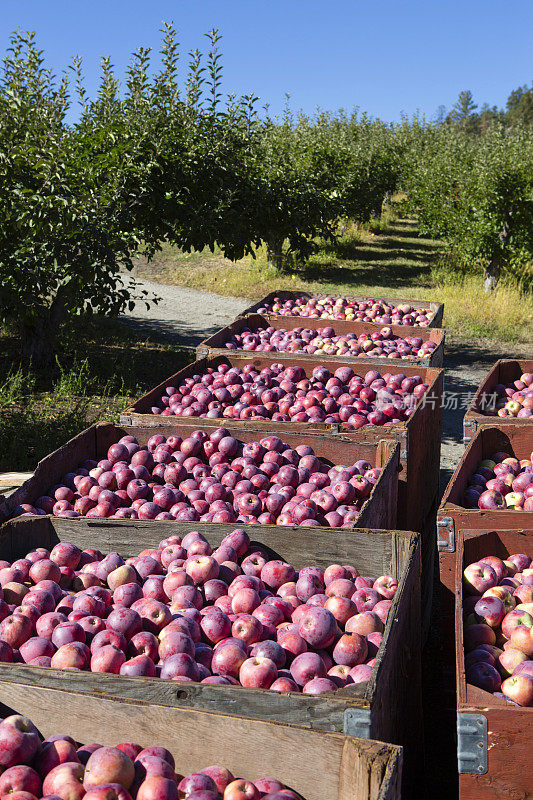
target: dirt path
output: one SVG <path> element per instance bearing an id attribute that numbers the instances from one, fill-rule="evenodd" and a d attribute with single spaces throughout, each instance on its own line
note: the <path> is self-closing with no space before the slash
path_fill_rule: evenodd
<path id="1" fill-rule="evenodd" d="M 147 311 L 140 303 L 123 320 L 144 335 L 173 342 L 184 347 L 194 348 L 207 336 L 230 322 L 250 304 L 249 300 L 225 297 L 209 293 L 137 279 L 140 287 L 161 297 L 161 302 Z M 465 408 L 481 379 L 496 359 L 508 357 L 529 357 L 525 347 L 512 349 L 495 346 L 493 342 L 473 342 L 448 335 L 445 358 L 445 398 L 447 402 L 443 410 L 443 432 L 441 454 L 441 494 L 445 487 L 464 450 L 462 424 Z M 457 399 L 457 408 L 453 408 L 455 404 L 454 395 Z"/>
<path id="2" fill-rule="evenodd" d="M 169 285 L 160 284 L 137 278 L 138 289 L 144 289 L 151 295 L 156 294 L 161 298 L 160 302 L 147 310 L 143 303 L 138 302 L 132 312 L 127 312 L 122 319 L 141 333 L 154 338 L 160 338 L 187 347 L 194 348 L 204 339 L 229 323 L 251 304 L 249 300 L 219 296 L 215 294 Z"/>

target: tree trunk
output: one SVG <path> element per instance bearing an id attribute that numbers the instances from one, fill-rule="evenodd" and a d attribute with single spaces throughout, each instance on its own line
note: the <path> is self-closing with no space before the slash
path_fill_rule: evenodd
<path id="1" fill-rule="evenodd" d="M 502 257 L 498 254 L 494 254 L 485 267 L 484 276 L 484 291 L 491 294 L 495 289 L 500 278 L 502 263 Z M 511 227 L 512 210 L 507 212 L 507 217 L 498 236 L 503 249 L 510 233 Z"/>
<path id="2" fill-rule="evenodd" d="M 492 293 L 495 289 L 499 280 L 501 269 L 500 260 L 496 255 L 485 265 L 483 285 L 485 293 Z"/>
<path id="3" fill-rule="evenodd" d="M 273 267 L 279 272 L 283 271 L 283 252 L 282 254 L 283 243 L 283 239 L 271 239 L 267 244 L 267 262 L 269 266 Z"/>

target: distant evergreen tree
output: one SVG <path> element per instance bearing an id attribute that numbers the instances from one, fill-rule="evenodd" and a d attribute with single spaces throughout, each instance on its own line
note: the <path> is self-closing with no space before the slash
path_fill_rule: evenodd
<path id="1" fill-rule="evenodd" d="M 512 91 L 509 96 L 506 103 L 507 112 L 506 115 L 506 122 L 511 125 L 519 123 L 526 125 L 533 125 L 533 84 L 531 88 L 525 85 Z"/>
<path id="2" fill-rule="evenodd" d="M 478 106 L 474 102 L 471 90 L 464 90 L 459 93 L 458 98 L 451 111 L 449 117 L 453 121 L 459 123 L 462 128 L 469 132 L 477 132 L 479 129 L 479 115 L 475 113 Z"/>

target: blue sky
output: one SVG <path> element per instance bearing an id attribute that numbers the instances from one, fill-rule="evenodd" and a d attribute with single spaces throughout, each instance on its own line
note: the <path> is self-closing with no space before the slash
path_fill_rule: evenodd
<path id="1" fill-rule="evenodd" d="M 470 88 L 477 102 L 503 106 L 510 90 L 532 80 L 533 3 L 529 0 L 382 0 L 304 0 L 98 0 L 3 0 L 0 21 L 0 47 L 4 54 L 10 32 L 17 28 L 35 31 L 54 71 L 65 69 L 74 53 L 83 56 L 88 90 L 96 87 L 100 56 L 110 54 L 120 76 L 132 51 L 140 45 L 158 48 L 161 20 L 174 20 L 184 53 L 204 43 L 203 33 L 215 26 L 223 33 L 224 88 L 239 94 L 253 92 L 276 113 L 283 109 L 285 92 L 291 95 L 291 107 L 311 113 L 316 109 L 359 108 L 387 120 L 398 120 L 402 112 L 412 114 L 418 109 L 433 118 L 440 103 L 451 108 L 460 90 Z"/>

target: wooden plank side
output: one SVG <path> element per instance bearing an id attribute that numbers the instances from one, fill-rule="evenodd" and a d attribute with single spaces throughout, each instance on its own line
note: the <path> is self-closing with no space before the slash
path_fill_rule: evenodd
<path id="1" fill-rule="evenodd" d="M 68 672 L 16 664 L 0 664 L 0 681 L 14 682 L 50 688 L 66 687 L 80 693 L 97 693 L 103 696 L 140 699 L 161 705 L 212 710 L 230 714 L 245 713 L 249 716 L 265 719 L 287 720 L 320 729 L 342 731 L 344 726 L 344 712 L 347 707 L 369 708 L 364 685 L 355 685 L 335 693 L 316 696 L 288 693 L 283 695 L 266 691 L 165 681 L 158 679 L 135 678 L 80 672 Z M 353 563 L 363 572 L 359 555 L 367 553 L 366 564 L 383 567 L 383 574 L 394 574 L 400 584 L 393 603 L 395 609 L 388 622 L 387 636 L 396 636 L 396 628 L 402 628 L 401 641 L 406 637 L 409 625 L 417 632 L 418 618 L 411 605 L 417 598 L 419 563 L 413 555 L 418 539 L 418 535 L 402 532 L 362 531 L 357 535 L 335 532 L 330 540 L 333 549 L 325 556 L 323 536 L 319 538 L 314 530 L 314 549 L 310 550 L 306 532 L 296 528 L 294 533 L 299 543 L 292 542 L 293 552 L 301 551 L 295 565 L 336 563 Z M 7 534 L 3 543 L 12 555 L 26 552 L 27 539 L 24 529 L 31 528 L 31 547 L 53 544 L 54 537 L 71 540 L 69 520 L 61 518 L 22 519 L 14 521 L 5 527 Z M 89 544 L 105 551 L 99 533 L 104 527 L 85 524 L 85 531 L 90 533 Z M 375 681 L 371 695 L 372 702 L 390 688 L 387 666 L 385 678 Z M 396 673 L 395 681 L 414 681 L 404 664 Z M 182 533 L 194 526 L 184 523 L 171 523 L 164 531 L 178 530 Z M 257 545 L 270 547 L 272 539 L 254 531 Z M 286 558 L 287 548 L 275 537 L 274 553 Z M 396 646 L 392 644 L 387 654 L 387 664 L 392 664 L 398 654 Z M 125 520 L 126 524 L 120 526 L 131 536 L 137 526 Z M 402 701 L 409 694 L 400 692 L 390 702 Z M 135 549 L 123 551 L 124 556 L 138 551 L 139 540 Z M 410 651 L 413 658 L 419 655 L 419 646 Z M 379 553 L 378 557 L 368 555 L 371 549 Z M 403 736 L 401 731 L 394 739 L 400 742 Z M 40 541 L 37 534 L 39 529 L 44 532 Z M 289 532 L 284 532 L 286 542 L 291 537 Z M 78 535 L 82 526 L 76 526 L 75 531 Z M 114 526 L 109 526 L 112 533 L 118 529 Z M 141 536 L 143 546 L 149 543 Z M 15 538 L 22 543 L 14 546 Z M 274 537 L 279 536 L 279 531 L 274 530 Z M 212 545 L 217 543 L 210 537 Z"/>
<path id="2" fill-rule="evenodd" d="M 300 318 L 278 316 L 269 318 L 259 314 L 252 314 L 245 317 L 240 317 L 229 325 L 221 329 L 200 343 L 196 349 L 197 360 L 209 356 L 226 355 L 230 352 L 252 352 L 239 349 L 230 351 L 226 346 L 233 336 L 247 330 L 254 332 L 269 327 L 279 330 L 291 330 L 302 327 Z M 439 367 L 443 366 L 445 331 L 437 328 L 424 328 L 413 326 L 390 325 L 393 334 L 400 337 L 415 336 L 421 338 L 423 342 L 432 341 L 438 345 L 428 358 L 403 359 L 399 362 L 412 366 Z M 335 336 L 350 333 L 357 334 L 379 332 L 384 326 L 379 324 L 345 320 L 317 320 L 306 329 L 316 330 L 326 327 L 332 328 Z M 399 359 L 391 359 L 368 356 L 364 354 L 357 356 L 350 354 L 339 356 L 320 354 L 320 359 L 327 363 L 334 361 L 338 358 L 355 363 L 360 359 L 376 364 L 388 364 L 391 360 L 397 363 Z M 302 351 L 296 354 L 303 364 L 314 356 Z M 275 357 L 276 352 L 270 354 Z"/>
<path id="3" fill-rule="evenodd" d="M 244 316 L 256 312 L 267 303 L 272 303 L 276 297 L 282 300 L 295 299 L 299 297 L 316 298 L 323 298 L 330 297 L 334 299 L 342 297 L 359 301 L 373 300 L 380 299 L 386 302 L 394 305 L 403 304 L 409 304 L 416 308 L 428 308 L 435 312 L 431 320 L 428 327 L 442 327 L 444 304 L 434 301 L 426 301 L 410 300 L 395 298 L 377 298 L 366 296 L 360 296 L 318 293 L 314 293 L 302 291 L 286 290 L 278 290 L 269 293 L 258 301 L 243 311 L 239 316 Z M 316 318 L 310 317 L 299 317 L 300 320 L 316 320 Z M 308 324 L 307 322 L 301 324 Z"/>
<path id="4" fill-rule="evenodd" d="M 480 383 L 472 401 L 465 415 L 465 421 L 474 420 L 477 427 L 504 426 L 511 424 L 527 425 L 530 421 L 526 419 L 522 420 L 510 417 L 496 417 L 487 415 L 483 409 L 486 398 L 492 394 L 495 386 L 499 384 L 508 385 L 519 379 L 523 373 L 531 373 L 533 369 L 533 360 L 521 359 L 500 359 L 494 363 Z"/>
<path id="5" fill-rule="evenodd" d="M 402 784 L 402 765 L 403 759 L 401 753 L 398 752 L 393 754 L 389 757 L 387 766 L 380 790 L 378 796 L 378 800 L 402 800 L 402 794 L 401 788 Z M 403 800 L 405 800 L 405 796 L 403 796 Z"/>
<path id="6" fill-rule="evenodd" d="M 275 777 L 309 800 L 339 799 L 379 800 L 393 796 L 385 793 L 396 778 L 401 760 L 399 749 L 376 742 L 348 741 L 348 737 L 303 729 L 299 727 L 195 711 L 177 709 L 77 695 L 64 691 L 34 688 L 2 683 L 0 687 L 0 702 L 31 718 L 45 736 L 64 732 L 83 742 L 97 741 L 106 746 L 117 745 L 124 737 L 145 747 L 155 745 L 166 747 L 174 755 L 178 772 L 188 774 L 214 763 L 223 764 L 237 776 L 251 780 L 263 776 Z M 364 793 L 358 774 L 366 773 L 371 775 L 368 792 Z M 351 783 L 352 795 L 346 792 Z M 65 720 L 65 708 L 70 710 Z"/>
<path id="7" fill-rule="evenodd" d="M 449 482 L 438 510 L 438 519 L 443 520 L 450 517 L 454 522 L 455 529 L 484 529 L 492 527 L 507 530 L 527 527 L 529 521 L 533 518 L 531 512 L 503 510 L 496 511 L 465 508 L 462 504 L 462 499 L 467 483 L 480 461 L 489 457 L 497 451 L 507 452 L 519 459 L 530 458 L 533 451 L 533 425 L 522 427 L 518 425 L 508 425 L 505 431 L 495 428 L 483 428 L 479 430 L 470 443 Z"/>
<path id="8" fill-rule="evenodd" d="M 4 516 L 0 515 L 0 523 L 11 514 L 18 504 L 30 502 L 44 494 L 66 473 L 71 469 L 73 464 L 77 464 L 86 459 L 94 458 L 96 454 L 96 425 L 86 429 L 40 461 L 31 477 L 23 483 L 21 487 L 11 494 L 4 502 Z"/>
<path id="9" fill-rule="evenodd" d="M 414 783 L 418 767 L 423 761 L 421 666 L 420 654 L 421 650 L 421 549 L 420 535 L 411 539 L 407 559 L 410 567 L 403 572 L 399 589 L 393 603 L 384 634 L 385 645 L 376 658 L 376 669 L 368 683 L 367 695 L 372 711 L 371 737 L 404 744 L 405 776 L 407 781 L 406 790 L 414 792 Z M 407 683 L 402 676 L 409 674 L 410 678 Z"/>
<path id="10" fill-rule="evenodd" d="M 259 370 L 276 362 L 289 366 L 303 366 L 300 357 L 292 353 L 258 353 L 242 351 L 227 351 L 222 355 L 205 357 L 188 365 L 152 389 L 121 414 L 121 421 L 125 424 L 168 427 L 178 423 L 188 427 L 192 426 L 197 427 L 207 419 L 202 417 L 181 417 L 156 415 L 150 412 L 153 402 L 160 398 L 167 386 L 178 386 L 186 378 L 196 374 L 202 374 L 209 367 L 217 367 L 221 364 L 240 367 L 249 363 Z M 340 429 L 340 423 L 282 422 L 267 420 L 258 421 L 223 418 L 207 421 L 226 427 L 246 427 L 252 425 L 274 430 L 287 429 L 311 431 L 332 431 Z M 438 378 L 442 371 L 431 367 L 423 367 L 409 366 L 407 361 L 393 364 L 389 361 L 384 366 L 385 370 L 395 369 L 408 377 L 418 375 L 429 386 L 428 395 L 438 391 Z M 377 365 L 364 359 L 353 359 L 350 363 L 357 373 L 363 375 Z M 311 356 L 304 366 L 308 375 L 314 367 L 324 365 L 321 357 Z M 373 426 L 366 426 L 356 431 L 344 431 L 358 438 L 365 438 Z M 387 435 L 395 436 L 395 431 L 405 427 L 406 423 L 396 423 L 386 427 Z M 328 363 L 331 371 L 346 365 L 346 361 L 334 360 Z M 415 414 L 423 406 L 424 402 L 421 397 L 417 404 Z"/>
<path id="11" fill-rule="evenodd" d="M 459 534 L 455 575 L 455 627 L 457 710 L 463 713 L 482 714 L 487 717 L 488 729 L 488 772 L 483 775 L 459 774 L 459 788 L 460 800 L 477 800 L 480 796 L 487 800 L 499 800 L 503 798 L 533 798 L 533 770 L 526 768 L 531 762 L 531 731 L 533 723 L 533 708 L 518 708 L 507 704 L 488 693 L 466 683 L 463 631 L 463 584 L 462 577 L 465 566 L 485 555 L 497 555 L 504 558 L 514 552 L 529 552 L 533 538 L 533 528 L 524 531 L 474 530 L 460 530 Z"/>
<path id="12" fill-rule="evenodd" d="M 135 520 L 101 520 L 82 518 L 76 521 L 66 517 L 17 517 L 4 525 L 0 532 L 0 559 L 15 560 L 22 557 L 30 550 L 40 546 L 51 547 L 59 541 L 69 541 L 82 549 L 96 547 L 105 553 L 115 551 L 124 557 L 129 557 L 148 547 L 157 547 L 162 538 L 175 534 L 182 536 L 195 529 L 203 533 L 213 547 L 217 547 L 225 536 L 236 528 L 234 524 L 215 524 L 176 522 L 171 521 L 154 524 L 149 521 Z M 313 528 L 293 526 L 251 526 L 247 529 L 251 539 L 251 548 L 263 547 L 276 558 L 282 558 L 300 569 L 311 564 L 324 568 L 333 563 L 354 564 L 361 574 L 376 575 L 391 574 L 399 579 L 407 560 L 406 542 L 410 542 L 410 534 L 385 530 Z"/>
<path id="13" fill-rule="evenodd" d="M 398 494 L 398 477 L 400 469 L 399 457 L 400 449 L 399 445 L 389 440 L 382 440 L 380 444 L 379 462 L 383 470 L 370 495 L 363 505 L 357 522 L 358 526 L 366 528 L 384 527 L 388 529 L 396 528 L 397 520 Z"/>
<path id="14" fill-rule="evenodd" d="M 378 800 L 383 800 L 390 797 L 400 799 L 400 785 L 402 770 L 402 754 L 401 749 L 391 752 L 390 747 L 384 748 L 377 742 L 359 740 L 348 736 L 345 744 L 341 769 L 341 778 L 339 788 L 339 800 L 364 800 L 369 797 Z"/>
<path id="15" fill-rule="evenodd" d="M 441 438 L 442 434 L 442 403 L 444 380 L 444 371 L 437 370 L 429 387 L 427 395 L 427 402 L 423 402 L 407 423 L 406 445 L 407 449 L 406 474 L 400 476 L 398 516 L 401 528 L 411 530 L 421 530 L 421 526 L 426 518 L 439 491 Z"/>
<path id="16" fill-rule="evenodd" d="M 65 445 L 49 455 L 40 463 L 34 475 L 12 496 L 4 502 L 4 519 L 9 518 L 18 503 L 31 503 L 44 494 L 69 471 L 73 471 L 87 458 L 104 457 L 110 445 L 127 433 L 135 435 L 141 445 L 145 445 L 152 434 L 161 432 L 167 435 L 174 433 L 188 435 L 190 428 L 185 428 L 179 423 L 167 428 L 121 427 L 108 423 L 98 423 L 80 434 Z M 317 433 L 313 434 L 283 430 L 278 432 L 290 447 L 306 444 L 313 447 L 317 455 L 330 464 L 352 464 L 362 458 L 377 466 L 384 466 L 383 457 L 385 450 L 379 440 L 372 442 L 360 442 L 346 435 L 331 436 Z M 373 502 L 373 492 L 362 508 L 364 519 L 366 514 L 373 527 L 387 528 L 395 525 L 395 503 L 394 470 L 392 466 L 379 479 L 376 485 L 376 496 L 382 498 L 386 497 L 385 487 L 389 486 L 389 505 L 377 500 L 375 512 L 370 513 Z M 261 425 L 256 424 L 234 432 L 241 441 L 248 442 L 264 436 L 266 432 Z M 219 428 L 218 421 L 202 421 L 201 428 L 209 433 Z M 396 458 L 393 448 L 389 448 L 393 462 Z"/>

